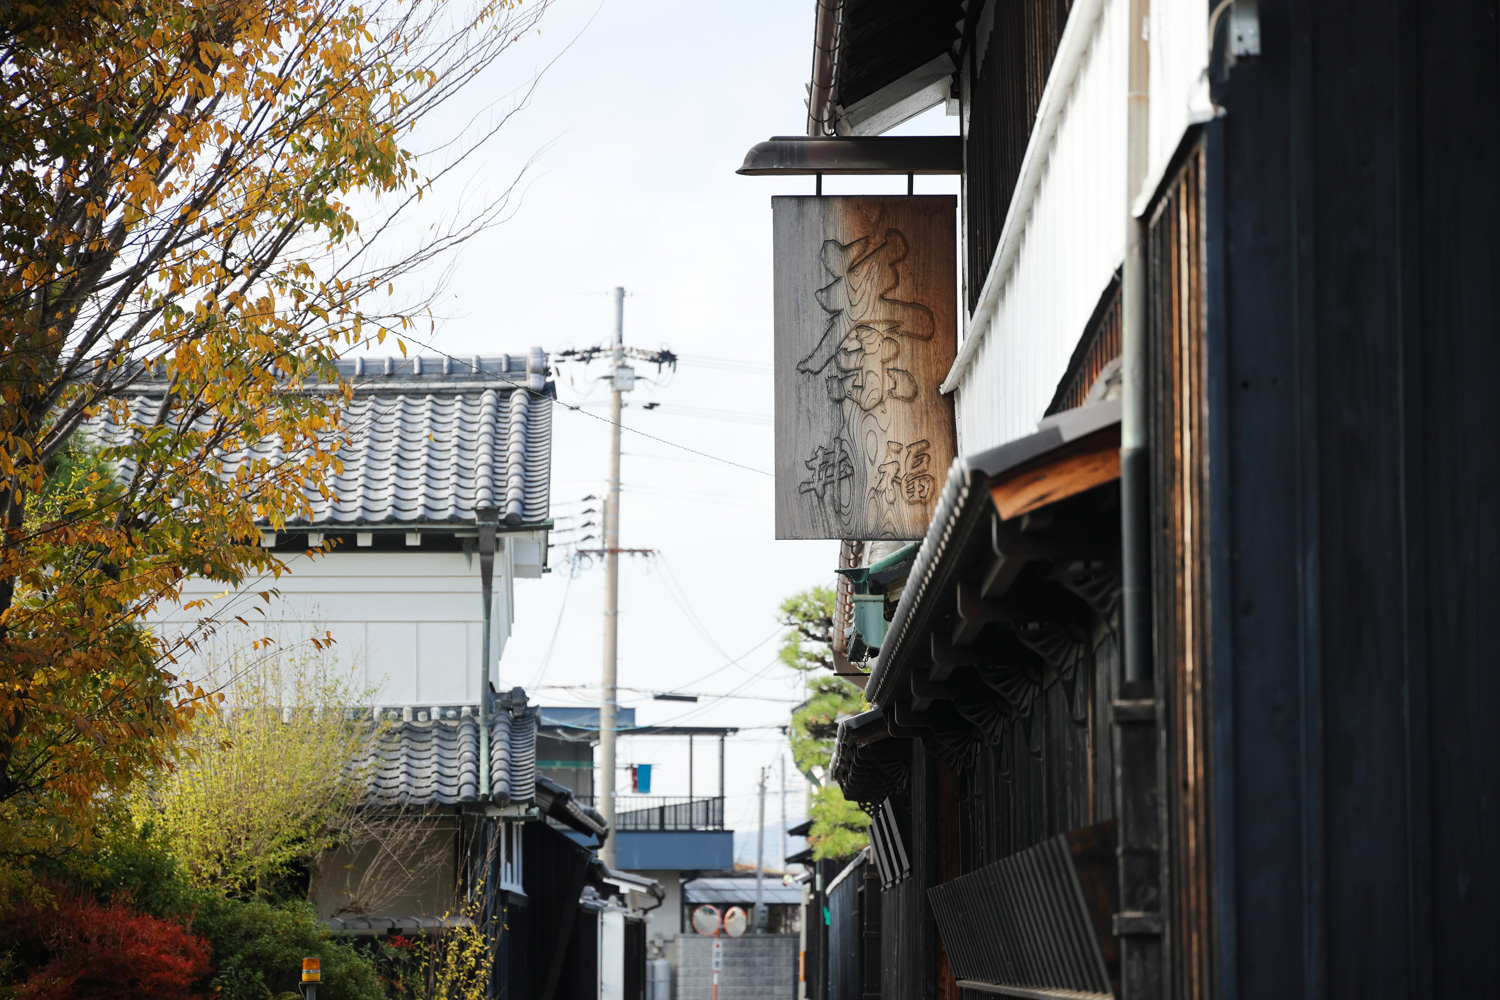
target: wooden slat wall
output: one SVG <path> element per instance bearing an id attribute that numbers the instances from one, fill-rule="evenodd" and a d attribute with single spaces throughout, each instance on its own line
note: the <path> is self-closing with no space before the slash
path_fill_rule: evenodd
<path id="1" fill-rule="evenodd" d="M 1500 671 L 1495 668 L 1495 608 L 1500 605 L 1500 391 L 1500 36 L 1496 1 L 1298 0 L 1261 6 L 1262 56 L 1210 74 L 1224 116 L 1209 124 L 1210 279 L 1209 368 L 1215 404 L 1211 429 L 1224 443 L 1212 464 L 1216 533 L 1214 704 L 1224 732 L 1214 761 L 1227 841 L 1220 885 L 1221 997 L 1309 1000 L 1396 1000 L 1496 995 L 1494 943 L 1500 936 L 1500 745 Z"/>
<path id="2" fill-rule="evenodd" d="M 936 929 L 925 894 L 936 878 L 937 842 L 936 819 L 937 809 L 935 763 L 919 739 L 913 739 L 909 783 L 901 802 L 896 802 L 896 812 L 906 824 L 902 831 L 912 866 L 910 877 L 881 892 L 881 941 L 882 951 L 881 992 L 884 997 L 908 1000 L 935 1000 L 937 988 L 936 949 Z"/>
<path id="3" fill-rule="evenodd" d="M 1109 720 L 1120 671 L 1118 636 L 1111 631 L 1096 648 L 1091 662 L 1080 664 L 1077 687 L 1055 682 L 1037 702 L 1030 733 L 1022 725 L 1011 728 L 999 744 L 985 748 L 974 765 L 956 777 L 961 804 L 958 828 L 961 872 L 967 873 L 1031 847 L 1053 835 L 1115 818 L 1114 765 Z M 963 1000 L 986 1000 L 987 994 L 962 989 Z"/>
<path id="4" fill-rule="evenodd" d="M 1113 768 L 1108 715 L 1120 666 L 1116 636 L 1108 635 L 1096 649 L 1092 662 L 1080 664 L 1077 686 L 1055 682 L 1039 700 L 1030 724 L 1013 726 L 999 744 L 984 748 L 974 766 L 957 776 L 962 803 L 959 847 L 962 872 L 969 872 L 1037 844 L 1048 837 L 1114 817 Z"/>
<path id="5" fill-rule="evenodd" d="M 1168 967 L 1174 970 L 1172 995 L 1181 1000 L 1203 1000 L 1212 995 L 1212 900 L 1210 827 L 1208 673 L 1209 660 L 1208 453 L 1204 302 L 1203 155 L 1201 147 L 1193 150 L 1150 216 L 1147 243 L 1147 331 L 1151 365 L 1153 496 L 1155 550 L 1153 560 L 1157 680 L 1166 743 L 1168 839 L 1165 873 L 1169 916 Z"/>

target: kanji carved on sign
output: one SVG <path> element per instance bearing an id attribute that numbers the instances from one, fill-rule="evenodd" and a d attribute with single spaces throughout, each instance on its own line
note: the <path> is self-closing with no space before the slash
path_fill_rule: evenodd
<path id="1" fill-rule="evenodd" d="M 889 504 L 894 504 L 899 500 L 909 504 L 925 504 L 933 497 L 936 481 L 931 472 L 930 442 L 919 440 L 905 446 L 893 441 L 887 442 L 887 461 L 878 466 L 879 478 L 871 493 L 883 499 Z"/>
<path id="2" fill-rule="evenodd" d="M 955 354 L 954 199 L 925 197 L 773 198 L 777 256 L 776 310 L 778 538 L 917 538 L 924 532 L 954 450 L 952 403 L 936 391 Z"/>

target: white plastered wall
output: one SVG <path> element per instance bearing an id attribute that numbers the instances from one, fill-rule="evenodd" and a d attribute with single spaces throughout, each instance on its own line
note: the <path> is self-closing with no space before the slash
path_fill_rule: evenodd
<path id="1" fill-rule="evenodd" d="M 480 699 L 483 600 L 477 553 L 424 551 L 417 547 L 401 550 L 361 550 L 356 547 L 313 557 L 295 555 L 285 558 L 291 572 L 250 580 L 234 593 L 211 581 L 191 579 L 184 588 L 183 602 L 205 601 L 205 607 L 163 609 L 153 624 L 165 639 L 196 632 L 196 620 L 211 613 L 218 623 L 213 634 L 199 638 L 197 650 L 178 650 L 178 673 L 194 679 L 215 677 L 266 654 L 253 648 L 255 641 L 270 636 L 285 663 L 329 666 L 349 673 L 354 688 L 373 692 L 372 703 L 392 706 L 474 704 Z M 514 616 L 513 582 L 517 575 L 540 576 L 538 554 L 544 541 L 527 536 L 501 536 L 497 545 L 493 585 L 491 678 L 502 687 L 499 665 Z M 335 643 L 319 654 L 310 643 L 330 632 Z M 257 595 L 275 590 L 268 602 Z"/>

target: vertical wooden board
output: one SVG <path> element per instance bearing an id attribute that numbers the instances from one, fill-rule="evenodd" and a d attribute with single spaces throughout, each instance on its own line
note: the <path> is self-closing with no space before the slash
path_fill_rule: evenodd
<path id="1" fill-rule="evenodd" d="M 815 197 L 773 197 L 775 303 L 776 537 L 782 539 L 921 539 L 925 533 L 956 451 L 952 400 L 937 390 L 953 363 L 956 350 L 956 301 L 955 198 L 951 196 Z"/>

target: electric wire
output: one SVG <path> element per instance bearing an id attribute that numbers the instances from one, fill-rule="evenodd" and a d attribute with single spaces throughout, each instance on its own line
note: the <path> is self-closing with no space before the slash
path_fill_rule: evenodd
<path id="1" fill-rule="evenodd" d="M 396 335 L 399 340 L 408 340 L 435 353 L 451 362 L 462 365 L 476 374 L 502 383 L 512 389 L 519 388 L 538 398 L 572 412 L 581 414 L 647 439 L 720 463 L 765 476 L 774 478 L 772 473 L 666 439 L 599 415 L 588 412 L 580 405 L 571 404 L 522 383 L 508 380 L 497 374 L 486 371 L 470 362 L 447 353 L 428 342 L 424 342 L 403 332 Z"/>
<path id="2" fill-rule="evenodd" d="M 762 695 L 694 692 L 685 692 L 678 690 L 664 691 L 620 685 L 616 690 L 651 696 L 662 694 L 676 694 L 709 700 L 737 699 L 789 704 L 800 704 L 801 700 Z M 590 692 L 599 690 L 599 684 L 543 685 L 537 684 L 534 689 L 549 691 Z M 645 703 L 643 702 L 621 702 L 632 705 Z"/>
<path id="3" fill-rule="evenodd" d="M 551 659 L 564 617 L 572 582 L 577 575 L 573 558 L 569 558 L 569 573 L 562 597 L 557 620 L 547 648 L 538 668 L 537 672 L 528 689 L 538 689 L 540 684 L 550 664 Z"/>
<path id="4" fill-rule="evenodd" d="M 700 704 L 681 714 L 664 720 L 632 726 L 618 726 L 616 732 L 628 733 L 634 730 L 677 724 L 685 720 L 696 717 L 722 701 L 732 698 L 747 686 L 763 677 L 772 668 L 780 663 L 779 655 L 758 671 L 724 694 L 716 696 L 714 700 Z M 565 728 L 586 733 L 598 733 L 600 726 L 570 725 Z M 738 728 L 780 728 L 779 727 L 734 727 Z M 574 739 L 585 739 L 588 737 L 570 737 Z"/>
<path id="5" fill-rule="evenodd" d="M 691 366 L 743 372 L 749 374 L 771 374 L 773 370 L 771 363 L 746 360 L 694 355 L 678 355 L 678 360 Z"/>

